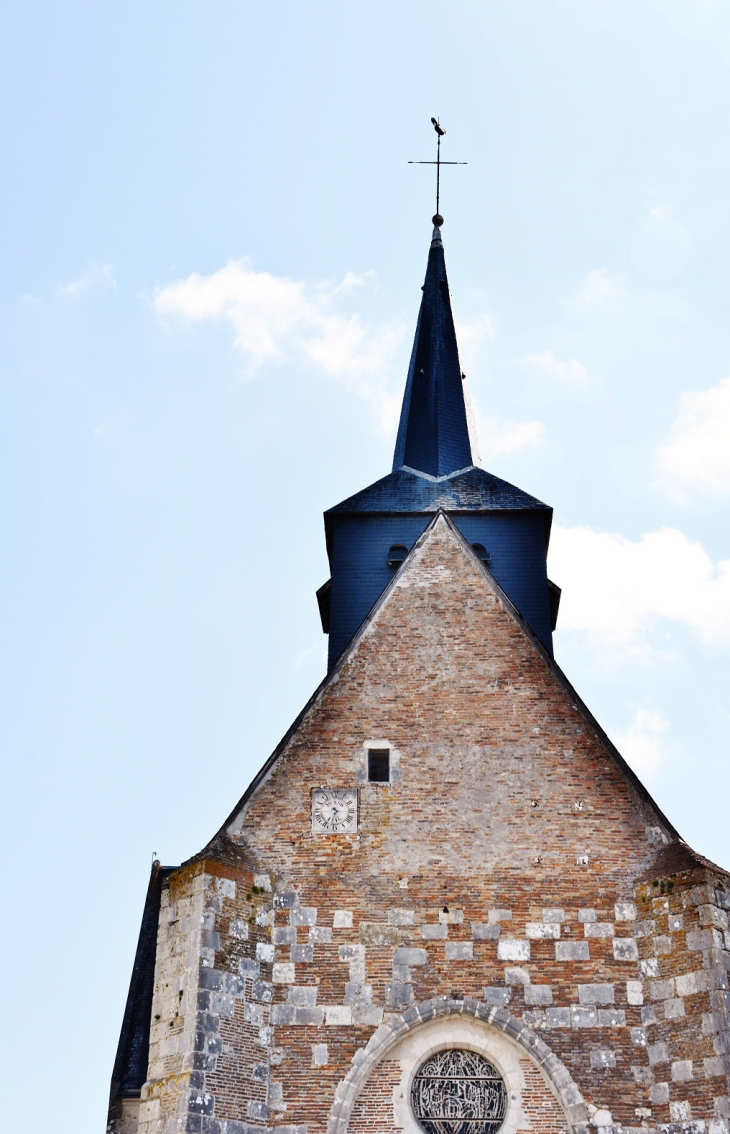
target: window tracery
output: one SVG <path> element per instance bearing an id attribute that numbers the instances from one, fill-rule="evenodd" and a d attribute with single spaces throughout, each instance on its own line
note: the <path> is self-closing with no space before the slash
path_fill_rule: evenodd
<path id="1" fill-rule="evenodd" d="M 496 1134 L 505 1116 L 507 1097 L 504 1082 L 495 1068 L 482 1056 L 472 1051 L 461 1049 L 448 1049 L 431 1056 L 420 1067 L 413 1082 L 412 1103 L 415 1114 L 425 1134 Z"/>

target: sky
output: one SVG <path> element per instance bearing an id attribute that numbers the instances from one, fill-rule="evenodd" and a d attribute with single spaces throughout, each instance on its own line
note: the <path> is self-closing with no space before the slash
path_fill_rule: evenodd
<path id="1" fill-rule="evenodd" d="M 4 883 L 2 954 L 7 1129 L 32 1134 L 100 1133 L 151 858 L 175 865 L 199 850 L 217 829 L 323 676 L 326 653 L 314 593 L 328 576 L 321 512 L 389 471 L 435 207 L 432 170 L 407 163 L 434 157 L 433 114 L 444 125 L 443 158 L 469 164 L 444 171 L 441 204 L 449 283 L 486 467 L 555 508 L 548 572 L 564 591 L 554 651 L 561 667 L 687 842 L 730 869 L 728 724 L 730 663 L 730 147 L 730 6 L 723 0 L 476 0 L 337 3 L 324 0 L 90 3 L 7 0 L 0 15 L 0 221 L 2 622 L 1 740 Z"/>

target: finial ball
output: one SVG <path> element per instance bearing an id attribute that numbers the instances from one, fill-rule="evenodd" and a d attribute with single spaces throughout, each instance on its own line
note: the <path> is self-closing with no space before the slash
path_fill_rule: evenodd
<path id="1" fill-rule="evenodd" d="M 440 228 L 444 222 L 444 218 L 438 213 L 433 216 L 432 221 L 435 227 Z"/>

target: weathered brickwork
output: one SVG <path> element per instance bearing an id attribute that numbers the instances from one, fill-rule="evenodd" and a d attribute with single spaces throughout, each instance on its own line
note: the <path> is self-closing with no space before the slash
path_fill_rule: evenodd
<path id="1" fill-rule="evenodd" d="M 685 849 L 453 528 L 441 516 L 426 533 L 369 622 L 259 783 L 211 845 L 169 879 L 160 919 L 149 1077 L 143 1093 L 139 1129 L 144 1134 L 240 1134 L 274 1128 L 284 1134 L 333 1134 L 417 1130 L 407 1112 L 407 1078 L 417 1053 L 464 1041 L 493 1059 L 511 1088 L 505 1134 L 613 1129 L 728 1134 L 730 877 Z M 321 788 L 358 788 L 358 830 L 345 836 L 312 834 L 311 791 Z M 372 744 L 388 746 L 399 777 L 391 783 L 363 783 L 363 753 Z"/>

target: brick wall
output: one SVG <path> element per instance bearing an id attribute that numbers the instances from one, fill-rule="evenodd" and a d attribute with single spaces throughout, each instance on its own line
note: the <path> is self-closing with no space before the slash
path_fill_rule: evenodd
<path id="1" fill-rule="evenodd" d="M 498 1025 L 522 1051 L 525 1080 L 515 1104 L 527 1117 L 520 1130 L 556 1131 L 556 1107 L 563 1125 L 684 1130 L 691 1121 L 696 1134 L 728 1134 L 727 877 L 685 850 L 682 863 L 668 859 L 680 843 L 449 526 L 439 518 L 348 657 L 306 715 L 275 764 L 222 836 L 171 887 L 169 914 L 161 919 L 151 1080 L 145 1134 L 187 1129 L 210 1134 L 246 1134 L 252 1126 L 300 1134 L 340 1130 L 345 1096 L 373 1043 L 383 1043 L 382 1061 L 361 1086 L 348 1129 L 388 1131 L 387 1094 L 394 1082 L 386 1041 L 391 1027 L 418 1030 L 439 1003 L 472 1014 L 488 1054 Z M 355 787 L 359 790 L 359 829 L 348 835 L 312 835 L 311 789 Z M 362 783 L 363 753 L 375 738 L 397 754 L 398 782 L 380 785 Z M 180 989 L 170 977 L 186 982 L 180 1002 L 196 1016 L 163 1032 Z"/>

